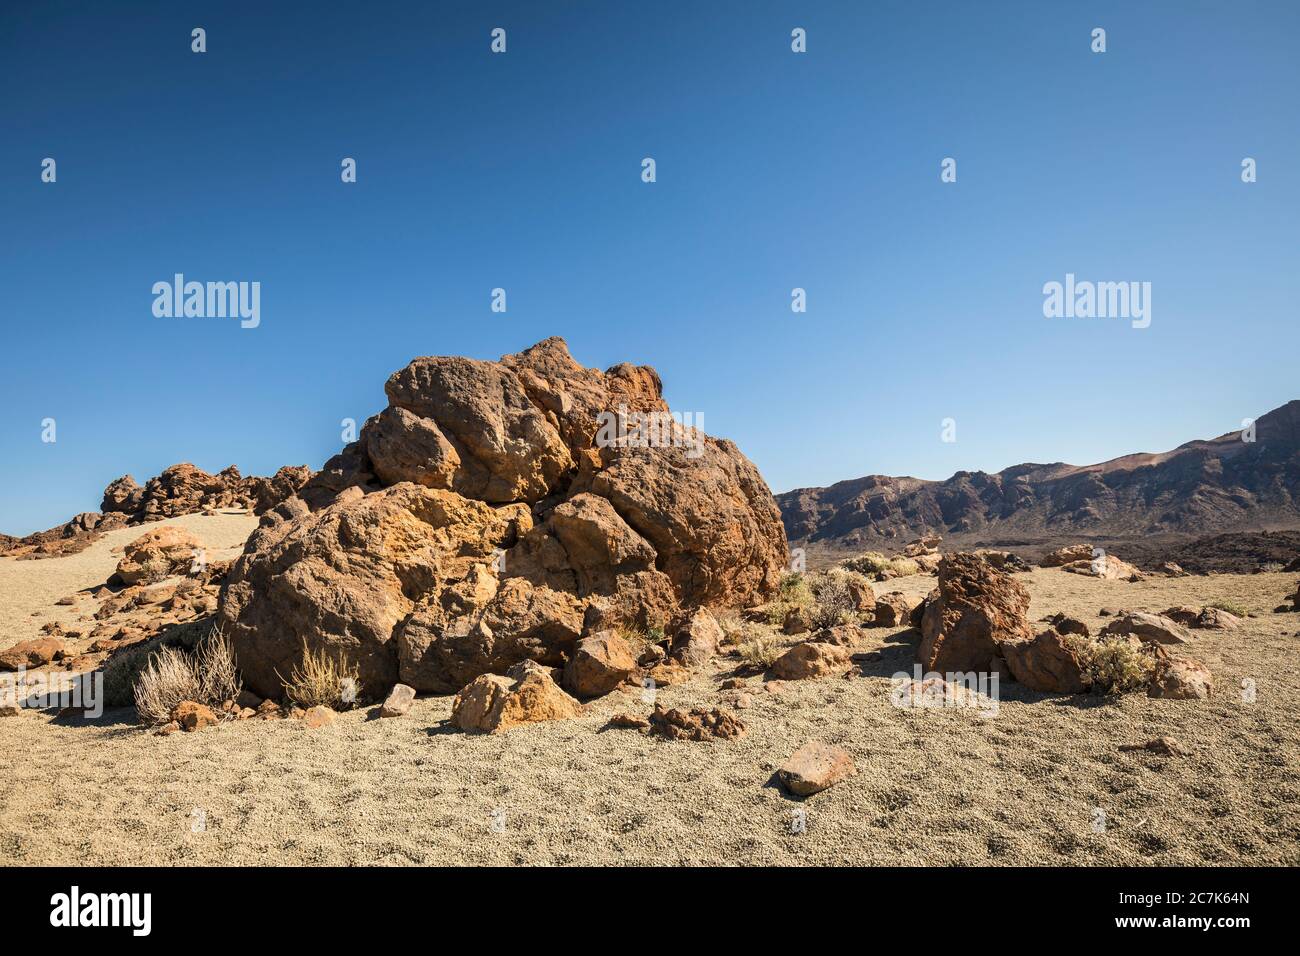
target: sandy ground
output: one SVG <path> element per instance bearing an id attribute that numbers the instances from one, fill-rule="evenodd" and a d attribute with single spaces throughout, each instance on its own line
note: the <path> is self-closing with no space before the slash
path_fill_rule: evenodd
<path id="1" fill-rule="evenodd" d="M 150 529 L 163 525 L 179 526 L 196 534 L 205 545 L 209 561 L 226 560 L 239 555 L 248 536 L 258 525 L 258 519 L 244 512 L 207 516 L 196 514 L 114 530 L 84 551 L 74 555 L 37 560 L 21 560 L 0 556 L 0 649 L 40 636 L 40 626 L 54 620 L 67 629 L 98 609 L 100 603 L 90 598 L 88 592 L 104 584 L 115 571 L 124 546 Z M 57 606 L 55 602 L 67 596 L 77 597 L 77 603 L 72 606 Z"/>
<path id="2" fill-rule="evenodd" d="M 310 732 L 298 721 L 232 723 L 198 733 L 159 737 L 139 731 L 130 711 L 110 711 L 98 723 L 32 712 L 0 721 L 0 859 L 18 864 L 1027 864 L 1300 864 L 1300 695 L 1295 667 L 1300 616 L 1271 613 L 1297 576 L 1269 574 L 1105 583 L 1052 569 L 1019 576 L 1033 593 L 1033 618 L 1063 609 L 1100 628 L 1102 607 L 1148 608 L 1229 599 L 1259 614 L 1237 632 L 1202 632 L 1192 653 L 1212 667 L 1219 691 L 1210 702 L 1051 697 L 1006 684 L 995 717 L 971 709 L 907 710 L 890 705 L 890 675 L 911 666 L 915 634 L 869 629 L 862 650 L 881 649 L 885 656 L 849 677 L 798 683 L 777 697 L 755 677 L 744 738 L 717 743 L 668 742 L 602 726 L 614 710 L 649 711 L 639 689 L 599 700 L 579 719 L 518 728 L 502 736 L 470 736 L 448 727 L 451 698 L 421 698 L 407 717 L 378 721 L 369 710 L 345 713 L 333 727 Z M 94 549 L 81 556 L 0 567 L 6 629 L 63 594 L 103 579 L 111 563 Z M 805 802 L 789 799 L 772 781 L 773 771 L 797 746 L 813 738 L 845 746 L 855 757 L 859 775 Z M 683 685 L 658 690 L 669 705 L 715 705 L 729 661 Z M 1170 733 L 1191 749 L 1188 757 L 1169 759 L 1117 748 Z M 220 518 L 181 521 L 216 540 L 239 529 Z M 924 594 L 934 578 L 918 577 L 876 587 Z M 1242 680 L 1255 681 L 1255 702 L 1243 701 Z M 805 832 L 792 832 L 797 811 L 804 811 Z"/>

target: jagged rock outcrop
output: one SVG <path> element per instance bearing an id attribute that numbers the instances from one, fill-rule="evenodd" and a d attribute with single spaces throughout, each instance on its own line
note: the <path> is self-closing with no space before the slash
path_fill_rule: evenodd
<path id="1" fill-rule="evenodd" d="M 995 568 L 977 554 L 955 553 L 945 556 L 939 568 L 937 596 L 927 600 L 921 623 L 922 638 L 917 650 L 917 659 L 927 670 L 942 673 L 994 670 L 993 659 L 999 656 L 1001 645 L 1028 642 L 1034 638 L 1027 616 L 1030 598 L 1023 586 L 1006 573 Z"/>
<path id="2" fill-rule="evenodd" d="M 101 506 L 101 512 L 126 514 L 129 523 L 139 523 L 221 508 L 248 508 L 260 515 L 297 493 L 313 474 L 307 466 L 285 466 L 269 478 L 257 476 L 243 477 L 234 465 L 215 475 L 205 472 L 189 463 L 179 463 L 169 467 L 141 487 L 130 474 L 117 479 L 106 488 Z"/>
<path id="3" fill-rule="evenodd" d="M 494 363 L 454 357 L 419 357 L 388 379 L 388 408 L 366 422 L 359 437 L 290 498 L 267 512 L 230 574 L 219 611 L 249 687 L 262 695 L 279 695 L 279 678 L 307 646 L 349 657 L 372 694 L 399 679 L 420 691 L 455 692 L 483 673 L 502 673 L 526 658 L 554 668 L 565 664 L 580 637 L 621 625 L 665 627 L 698 607 L 751 605 L 773 594 L 786 560 L 786 541 L 775 502 L 755 467 L 728 441 L 711 438 L 671 420 L 655 370 L 623 364 L 602 372 L 575 363 L 561 339 L 554 338 Z"/>

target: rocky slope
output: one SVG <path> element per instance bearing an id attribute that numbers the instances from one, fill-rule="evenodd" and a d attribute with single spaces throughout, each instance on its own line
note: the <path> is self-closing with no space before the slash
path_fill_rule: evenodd
<path id="1" fill-rule="evenodd" d="M 943 482 L 873 475 L 820 488 L 798 489 L 776 496 L 789 539 L 796 542 L 823 542 L 855 547 L 909 540 L 925 532 L 1035 540 L 1074 533 L 1091 537 L 1218 531 L 1300 526 L 1300 401 L 1293 401 L 1256 420 L 1255 442 L 1244 441 L 1240 432 L 1231 432 L 1214 439 L 1193 441 L 1161 454 L 1135 454 L 1094 465 L 1020 464 L 994 474 L 961 471 Z"/>

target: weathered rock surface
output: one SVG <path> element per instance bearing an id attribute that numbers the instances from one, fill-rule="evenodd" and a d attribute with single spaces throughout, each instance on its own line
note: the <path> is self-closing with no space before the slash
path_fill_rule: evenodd
<path id="1" fill-rule="evenodd" d="M 702 741 L 717 739 L 734 739 L 744 735 L 746 728 L 744 722 L 729 712 L 719 708 L 665 709 L 658 703 L 649 719 L 651 733 L 671 739 Z"/>
<path id="2" fill-rule="evenodd" d="M 1205 699 L 1212 696 L 1214 687 L 1212 675 L 1206 666 L 1198 661 L 1180 658 L 1174 658 L 1162 662 L 1149 687 L 1149 696 L 1153 698 L 1180 699 Z"/>
<path id="3" fill-rule="evenodd" d="M 796 645 L 777 658 L 770 670 L 780 680 L 794 680 L 813 679 L 845 673 L 851 665 L 849 653 L 845 648 L 829 643 L 811 641 Z"/>
<path id="4" fill-rule="evenodd" d="M 289 499 L 267 512 L 230 574 L 219 611 L 251 689 L 265 695 L 279 690 L 275 676 L 301 654 L 302 643 L 344 654 L 361 667 L 362 683 L 374 687 L 401 681 L 421 691 L 454 692 L 482 673 L 501 673 L 526 658 L 558 668 L 572 655 L 579 638 L 626 624 L 644 629 L 690 618 L 699 607 L 756 605 L 774 593 L 784 567 L 787 549 L 776 505 L 756 469 L 731 443 L 665 423 L 666 444 L 613 440 L 602 431 L 602 413 L 667 413 L 658 376 L 649 368 L 620 365 L 603 372 L 579 366 L 557 338 L 496 362 L 441 357 L 417 359 L 388 379 L 388 407 L 364 426 L 360 436 Z M 708 652 L 703 637 L 681 646 L 693 660 Z"/>
<path id="5" fill-rule="evenodd" d="M 563 683 L 566 689 L 578 697 L 594 697 L 607 694 L 626 682 L 639 668 L 628 643 L 614 631 L 602 631 L 579 640 L 572 656 L 565 667 Z"/>
<path id="6" fill-rule="evenodd" d="M 999 646 L 1003 658 L 1015 680 L 1029 688 L 1038 692 L 1076 694 L 1085 691 L 1091 684 L 1083 662 L 1072 641 L 1064 635 L 1053 629 L 1044 631 L 1027 641 L 1003 641 Z"/>
<path id="7" fill-rule="evenodd" d="M 213 476 L 186 462 L 172 465 L 141 487 L 130 474 L 117 479 L 106 488 L 101 506 L 103 513 L 123 513 L 131 524 L 200 512 L 208 509 L 247 508 L 261 514 L 294 495 L 313 475 L 307 466 L 285 466 L 270 477 L 250 476 L 245 479 L 234 465 Z"/>
<path id="8" fill-rule="evenodd" d="M 946 556 L 939 569 L 937 598 L 927 601 L 921 624 L 922 639 L 918 647 L 917 659 L 929 672 L 989 672 L 1000 645 L 1031 641 L 1034 637 L 1027 618 L 1029 595 L 1019 583 L 975 554 L 957 553 Z"/>
<path id="9" fill-rule="evenodd" d="M 778 779 L 793 794 L 800 797 L 806 797 L 827 789 L 857 772 L 850 754 L 842 748 L 818 742 L 809 742 L 798 748 L 777 770 Z"/>
<path id="10" fill-rule="evenodd" d="M 116 570 L 116 576 L 125 584 L 149 583 L 176 574 L 185 574 L 193 567 L 202 549 L 202 542 L 190 532 L 176 526 L 164 525 L 152 529 L 127 544 Z"/>
<path id="11" fill-rule="evenodd" d="M 581 704 L 562 690 L 552 679 L 549 669 L 529 660 L 511 666 L 506 675 L 484 674 L 477 677 L 457 694 L 453 703 L 452 724 L 463 730 L 496 734 L 522 724 L 575 717 L 583 711 Z"/>
<path id="12" fill-rule="evenodd" d="M 1143 641 L 1169 645 L 1192 643 L 1193 637 L 1187 630 L 1175 621 L 1161 615 L 1134 611 L 1124 613 L 1108 624 L 1101 630 L 1101 636 L 1122 635 L 1134 635 Z"/>
<path id="13" fill-rule="evenodd" d="M 915 605 L 914 601 L 901 592 L 895 591 L 880 596 L 875 602 L 873 624 L 877 626 L 890 627 L 902 627 L 907 626 L 912 611 Z"/>

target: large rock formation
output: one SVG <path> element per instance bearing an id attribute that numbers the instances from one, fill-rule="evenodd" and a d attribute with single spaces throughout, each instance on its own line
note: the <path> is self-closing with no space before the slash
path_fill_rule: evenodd
<path id="1" fill-rule="evenodd" d="M 280 679 L 306 646 L 346 657 L 360 668 L 366 690 L 377 694 L 399 679 L 420 691 L 453 692 L 482 673 L 502 673 L 525 658 L 553 667 L 564 664 L 580 637 L 616 626 L 668 626 L 696 607 L 751 604 L 772 594 L 785 563 L 786 541 L 774 500 L 758 472 L 731 442 L 707 437 L 671 420 L 655 370 L 623 364 L 602 373 L 575 363 L 562 340 L 554 338 L 495 363 L 455 357 L 418 357 L 385 384 L 390 405 L 366 423 L 360 435 L 290 499 L 268 512 L 230 573 L 219 615 L 233 642 L 247 686 L 262 695 L 279 695 Z"/>

